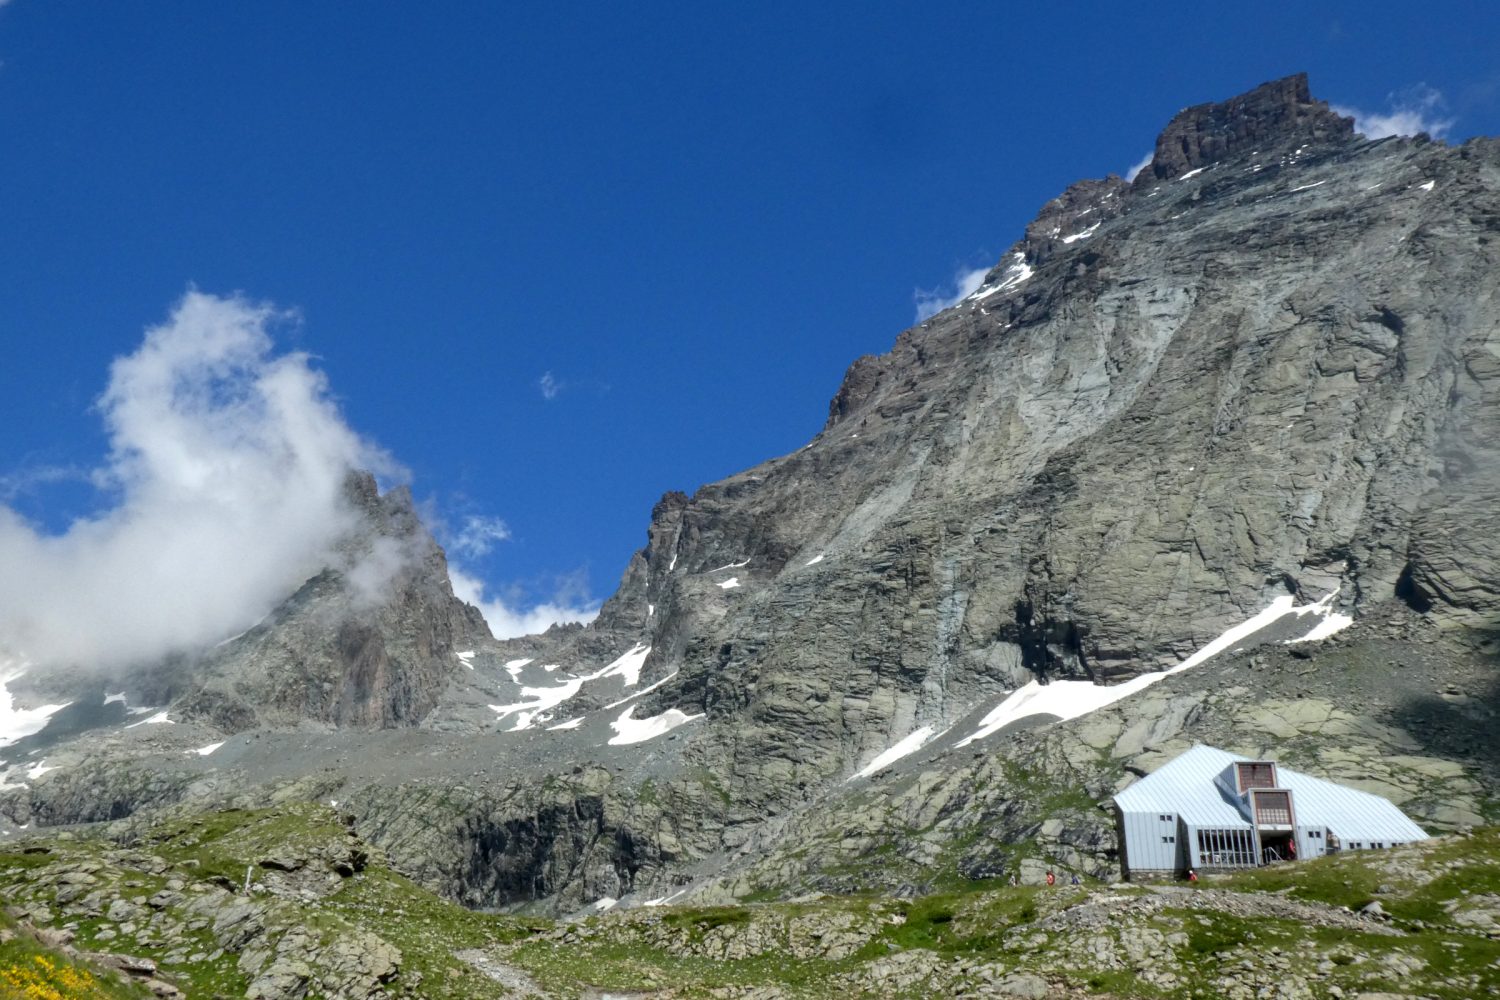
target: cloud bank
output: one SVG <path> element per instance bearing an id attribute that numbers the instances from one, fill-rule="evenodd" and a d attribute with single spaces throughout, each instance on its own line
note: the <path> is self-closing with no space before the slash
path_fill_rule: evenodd
<path id="1" fill-rule="evenodd" d="M 348 427 L 329 397 L 326 380 L 302 353 L 275 354 L 267 327 L 287 317 L 264 304 L 190 291 L 161 325 L 148 330 L 139 349 L 112 364 L 107 388 L 96 404 L 111 442 L 108 458 L 90 477 L 114 502 L 103 512 L 75 522 L 60 534 L 47 533 L 0 504 L 0 642 L 36 663 L 110 667 L 211 643 L 252 623 L 331 558 L 332 544 L 355 523 L 341 488 L 350 469 L 390 470 L 390 459 Z"/>
<path id="2" fill-rule="evenodd" d="M 913 294 L 915 305 L 915 322 L 919 323 L 944 310 L 957 304 L 980 287 L 991 266 L 986 265 L 974 269 L 960 268 L 955 272 L 951 285 L 930 289 L 916 289 Z"/>
<path id="3" fill-rule="evenodd" d="M 1353 107 L 1334 105 L 1333 110 L 1338 114 L 1355 118 L 1355 129 L 1370 139 L 1379 139 L 1399 135 L 1411 135 L 1426 133 L 1434 138 L 1444 138 L 1454 125 L 1454 119 L 1445 116 L 1446 102 L 1441 92 L 1422 83 L 1388 96 L 1389 110 L 1383 113 L 1362 111 Z"/>
<path id="4" fill-rule="evenodd" d="M 584 598 L 579 587 L 565 588 L 550 601 L 525 609 L 496 595 L 490 595 L 483 581 L 450 563 L 449 575 L 456 597 L 480 609 L 496 639 L 504 639 L 543 632 L 554 624 L 568 622 L 588 623 L 598 615 L 599 605 Z"/>

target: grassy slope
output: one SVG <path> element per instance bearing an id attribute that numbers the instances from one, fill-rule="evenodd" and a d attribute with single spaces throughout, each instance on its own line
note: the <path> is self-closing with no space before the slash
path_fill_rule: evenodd
<path id="1" fill-rule="evenodd" d="M 1394 851 L 1351 854 L 1206 882 L 1192 889 L 1101 886 L 1038 888 L 976 882 L 969 890 L 905 901 L 878 897 L 840 897 L 750 906 L 637 910 L 569 924 L 469 912 L 431 895 L 372 855 L 361 871 L 341 878 L 316 870 L 324 889 L 311 893 L 256 862 L 278 858 L 319 858 L 334 848 L 362 850 L 328 809 L 294 806 L 260 812 L 225 812 L 162 825 L 128 848 L 87 837 L 46 841 L 47 853 L 0 852 L 0 896 L 26 921 L 74 929 L 78 949 L 146 955 L 159 961 L 162 975 L 193 996 L 243 996 L 252 978 L 235 963 L 246 947 L 217 951 L 211 925 L 194 928 L 186 908 L 194 899 L 263 903 L 268 944 L 297 926 L 324 942 L 369 932 L 401 950 L 401 970 L 384 988 L 392 995 L 451 998 L 503 997 L 525 972 L 549 996 L 581 996 L 588 987 L 660 991 L 673 996 L 735 996 L 753 987 L 774 987 L 785 996 L 924 996 L 954 994 L 1020 975 L 1033 986 L 1120 997 L 1236 996 L 1244 988 L 1306 989 L 1311 996 L 1385 990 L 1458 1000 L 1500 988 L 1500 829 Z M 103 898 L 148 899 L 175 886 L 184 902 L 141 910 L 135 920 L 112 920 L 77 897 L 58 903 L 58 888 L 83 871 Z M 28 936 L 15 933 L 0 949 L 0 969 L 58 960 Z M 508 980 L 500 982 L 454 954 L 468 949 L 483 952 Z M 94 986 L 60 996 L 138 996 L 97 976 Z M 1349 912 L 1377 899 L 1390 917 L 1362 919 Z M 181 919 L 176 942 L 162 931 L 163 922 Z M 247 865 L 261 891 L 242 892 Z M 0 984 L 0 997 L 28 995 Z"/>
<path id="2" fill-rule="evenodd" d="M 0 1000 L 139 1000 L 153 995 L 142 986 L 124 981 L 113 973 L 65 956 L 45 946 L 23 930 L 7 915 L 0 911 Z"/>

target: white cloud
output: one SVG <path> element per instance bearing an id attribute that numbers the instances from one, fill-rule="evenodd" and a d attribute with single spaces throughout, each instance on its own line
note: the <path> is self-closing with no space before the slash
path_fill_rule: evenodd
<path id="1" fill-rule="evenodd" d="M 1333 109 L 1337 114 L 1354 117 L 1356 130 L 1372 140 L 1398 135 L 1413 135 L 1424 132 L 1434 138 L 1444 138 L 1454 125 L 1454 120 L 1444 116 L 1446 102 L 1441 92 L 1423 83 L 1387 96 L 1389 109 L 1386 113 L 1364 111 L 1351 107 L 1334 105 Z"/>
<path id="2" fill-rule="evenodd" d="M 990 266 L 983 266 L 973 269 L 961 268 L 956 271 L 950 286 L 930 289 L 916 289 L 913 294 L 916 310 L 915 322 L 919 323 L 944 310 L 957 304 L 980 287 L 985 276 L 991 270 Z"/>
<path id="3" fill-rule="evenodd" d="M 449 574 L 455 595 L 460 599 L 480 609 L 495 637 L 501 639 L 541 633 L 554 624 L 566 622 L 588 623 L 598 615 L 599 605 L 581 598 L 575 593 L 576 588 L 566 587 L 551 600 L 528 608 L 522 608 L 497 596 L 489 597 L 483 581 L 450 563 Z"/>
<path id="4" fill-rule="evenodd" d="M 510 531 L 504 521 L 496 517 L 472 515 L 465 519 L 463 526 L 458 533 L 449 540 L 449 547 L 459 554 L 471 558 L 477 558 L 488 554 L 496 542 L 510 539 Z"/>
<path id="5" fill-rule="evenodd" d="M 54 466 L 41 465 L 21 469 L 10 474 L 0 474 L 0 502 L 12 503 L 20 497 L 35 492 L 38 487 L 65 482 L 89 482 L 91 477 L 87 471 L 69 466 Z M 0 0 L 1 7 L 6 0 Z"/>
<path id="6" fill-rule="evenodd" d="M 110 439 L 110 454 L 91 479 L 114 498 L 112 507 L 52 535 L 28 523 L 9 506 L 0 505 L 0 643 L 40 664 L 65 663 L 110 667 L 208 644 L 247 627 L 313 573 L 334 560 L 334 542 L 354 525 L 356 515 L 343 495 L 347 472 L 357 468 L 391 471 L 391 459 L 349 428 L 328 395 L 326 380 L 303 353 L 275 354 L 268 326 L 287 317 L 266 305 L 192 291 L 183 297 L 163 324 L 148 330 L 138 350 L 112 363 L 108 385 L 97 405 Z"/>
<path id="7" fill-rule="evenodd" d="M 1125 175 L 1125 180 L 1132 181 L 1138 176 L 1140 172 L 1150 166 L 1154 158 L 1154 150 L 1147 152 L 1143 157 L 1129 168 Z"/>
<path id="8" fill-rule="evenodd" d="M 563 388 L 563 383 L 556 379 L 551 371 L 546 371 L 538 380 L 538 385 L 544 399 L 549 401 L 555 399 Z"/>

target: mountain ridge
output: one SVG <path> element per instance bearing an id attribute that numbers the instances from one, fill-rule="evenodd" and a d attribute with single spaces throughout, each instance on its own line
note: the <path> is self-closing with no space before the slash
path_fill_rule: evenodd
<path id="1" fill-rule="evenodd" d="M 682 892 L 710 902 L 808 889 L 911 891 L 953 875 L 1053 864 L 1106 877 L 1116 863 L 1100 797 L 1199 737 L 1251 755 L 1283 747 L 1302 769 L 1342 779 L 1357 771 L 1427 821 L 1449 829 L 1486 818 L 1500 780 L 1478 734 L 1495 719 L 1500 554 L 1494 551 L 1500 372 L 1500 142 L 1365 141 L 1309 93 L 1301 74 L 1176 116 L 1157 142 L 1160 162 L 1134 180 L 1079 181 L 1046 205 L 972 295 L 849 366 L 822 430 L 804 448 L 653 506 L 645 540 L 594 623 L 498 643 L 451 593 L 438 549 L 424 531 L 375 617 L 370 643 L 347 643 L 292 604 L 193 677 L 204 701 L 176 701 L 182 724 L 107 734 L 107 755 L 74 745 L 46 751 L 56 772 L 0 789 L 0 814 L 15 822 L 113 819 L 128 831 L 136 809 L 232 801 L 257 806 L 291 797 L 337 800 L 360 832 L 426 884 L 470 905 L 568 912 L 605 896 L 637 903 Z M 1316 607 L 1129 698 L 1070 720 L 1034 715 L 959 744 L 1027 683 L 1117 684 L 1174 666 L 1279 602 Z M 326 576 L 301 602 L 344 622 L 355 603 L 345 581 Z M 365 493 L 373 538 L 410 503 Z M 1290 646 L 1339 614 L 1356 623 L 1334 637 Z"/>

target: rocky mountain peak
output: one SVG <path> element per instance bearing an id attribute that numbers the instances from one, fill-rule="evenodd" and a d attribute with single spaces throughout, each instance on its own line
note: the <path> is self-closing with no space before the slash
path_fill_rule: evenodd
<path id="1" fill-rule="evenodd" d="M 1045 204 L 1023 234 L 986 276 L 981 289 L 1018 286 L 1036 269 L 1075 248 L 1104 225 L 1130 210 L 1132 192 L 1143 190 L 1162 180 L 1177 178 L 1242 153 L 1263 153 L 1290 152 L 1302 146 L 1340 145 L 1354 140 L 1353 119 L 1337 115 L 1326 102 L 1312 100 L 1305 72 L 1263 84 L 1230 100 L 1193 106 L 1178 113 L 1158 136 L 1152 161 L 1131 183 L 1115 175 L 1077 181 Z M 858 359 L 830 407 L 830 426 L 856 408 L 879 381 L 879 360 L 872 357 Z"/>
<path id="2" fill-rule="evenodd" d="M 1264 83 L 1248 92 L 1219 103 L 1204 103 L 1180 111 L 1157 138 L 1153 160 L 1135 179 L 1135 185 L 1141 188 L 1253 149 L 1274 149 L 1305 143 L 1341 143 L 1354 139 L 1354 119 L 1337 115 L 1326 102 L 1312 99 L 1306 72 Z"/>
<path id="3" fill-rule="evenodd" d="M 335 562 L 313 577 L 255 627 L 215 648 L 198 668 L 197 689 L 173 703 L 184 716 L 205 719 L 227 731 L 311 719 L 340 726 L 393 727 L 416 725 L 435 704 L 439 694 L 461 664 L 454 654 L 491 638 L 480 612 L 456 598 L 451 589 L 445 555 L 421 521 L 408 488 L 400 485 L 383 494 L 369 472 L 351 472 L 344 486 L 345 497 L 356 517 L 355 528 L 336 545 Z"/>

